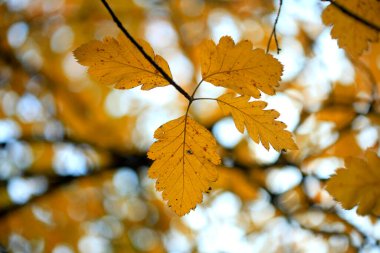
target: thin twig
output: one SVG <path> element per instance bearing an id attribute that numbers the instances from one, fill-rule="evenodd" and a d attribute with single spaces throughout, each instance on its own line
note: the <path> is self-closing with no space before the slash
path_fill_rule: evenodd
<path id="1" fill-rule="evenodd" d="M 269 48 L 271 43 L 272 37 L 274 37 L 277 50 L 277 54 L 279 54 L 281 50 L 281 47 L 280 49 L 279 45 L 276 32 L 276 28 L 281 11 L 282 6 L 283 2 L 282 0 L 279 0 L 279 7 L 275 21 L 273 27 L 271 34 L 268 41 L 266 52 L 267 53 L 269 52 Z"/>
<path id="2" fill-rule="evenodd" d="M 147 59 L 158 72 L 178 91 L 185 97 L 190 101 L 191 101 L 191 96 L 176 83 L 159 65 L 147 54 L 143 48 L 132 36 L 126 29 L 113 11 L 109 5 L 106 0 L 101 0 L 101 1 L 106 8 L 115 23 L 118 27 L 124 34 L 134 45 L 143 55 L 145 59 Z"/>
<path id="3" fill-rule="evenodd" d="M 200 98 L 194 98 L 193 101 L 202 100 L 209 100 L 220 101 L 216 98 L 210 98 L 206 97 L 202 97 Z"/>
<path id="4" fill-rule="evenodd" d="M 205 80 L 202 79 L 197 85 L 192 94 L 191 96 L 193 99 L 195 95 L 200 86 L 203 82 Z"/>
<path id="5" fill-rule="evenodd" d="M 365 19 L 352 12 L 348 9 L 335 1 L 331 0 L 322 0 L 320 1 L 326 2 L 330 2 L 331 6 L 332 5 L 341 11 L 345 14 L 349 16 L 363 24 L 372 29 L 378 32 L 380 32 L 380 26 L 376 24 L 372 23 Z"/>

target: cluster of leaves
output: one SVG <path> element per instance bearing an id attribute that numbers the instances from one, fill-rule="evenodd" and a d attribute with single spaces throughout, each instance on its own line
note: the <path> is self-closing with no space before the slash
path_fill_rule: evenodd
<path id="1" fill-rule="evenodd" d="M 358 206 L 357 210 L 374 227 L 378 226 L 379 204 L 378 137 L 364 147 L 357 139 L 380 128 L 378 113 L 379 48 L 377 43 L 379 31 L 379 0 L 332 0 L 321 16 L 326 26 L 294 18 L 298 34 L 283 33 L 274 41 L 283 47 L 279 58 L 288 54 L 289 39 L 304 50 L 299 56 L 306 60 L 297 74 L 284 76 L 280 87 L 283 65 L 259 48 L 268 48 L 275 52 L 275 42 L 267 46 L 273 26 L 267 21 L 274 12 L 273 2 L 264 0 L 237 1 L 113 1 L 112 5 L 129 31 L 150 41 L 155 50 L 169 60 L 173 50 L 184 55 L 196 69 L 191 81 L 183 82 L 180 75 L 144 41 L 137 40 L 145 55 L 123 34 L 117 38 L 119 31 L 101 4 L 87 1 L 28 1 L 31 8 L 19 11 L 11 10 L 13 1 L 0 3 L 0 12 L 4 17 L 0 23 L 0 102 L 1 130 L 8 123 L 14 130 L 0 134 L 0 244 L 14 251 L 24 247 L 36 252 L 61 250 L 88 251 L 90 238 L 95 246 L 105 242 L 116 252 L 169 252 L 167 241 L 172 234 L 180 234 L 191 242 L 191 251 L 202 251 L 202 245 L 197 243 L 205 237 L 211 245 L 209 232 L 222 213 L 245 234 L 244 239 L 257 248 L 254 238 L 269 235 L 266 250 L 291 251 L 316 239 L 334 252 L 352 252 L 377 243 L 378 237 L 346 215 L 357 217 L 352 211 L 346 211 L 334 202 L 328 192 L 346 209 Z M 134 95 L 159 94 L 172 88 L 163 86 L 173 86 L 187 99 L 185 108 L 181 108 L 182 99 L 171 99 L 171 108 L 181 110 L 182 116 L 163 125 L 155 133 L 156 141 L 147 153 L 145 125 L 141 123 L 150 110 L 165 112 L 166 106 L 144 107 Z M 325 63 L 330 68 L 324 72 L 309 71 L 324 57 L 317 48 L 326 46 L 320 41 L 328 25 L 332 25 L 332 36 L 345 51 L 352 70 L 355 79 L 340 85 L 329 73 L 339 74 L 340 67 Z M 296 126 L 291 125 L 299 150 L 283 153 L 270 162 L 262 162 L 255 142 L 267 149 L 272 147 L 278 151 L 295 148 L 291 135 L 278 119 L 279 112 L 266 109 L 266 102 L 259 100 L 260 94 L 274 95 L 275 90 L 280 95 L 271 97 L 268 103 L 285 97 L 292 101 L 292 106 L 285 106 L 289 113 L 301 117 Z M 236 43 L 226 35 L 217 43 L 206 39 L 214 35 L 215 19 L 226 16 L 238 24 L 240 37 L 252 40 Z M 219 123 L 226 122 L 223 115 L 232 118 L 238 131 L 248 133 L 233 146 L 217 145 Z M 157 31 L 146 28 L 157 20 L 175 31 L 177 37 L 168 51 L 152 41 Z M 203 200 L 202 206 L 182 219 L 177 218 L 160 200 L 147 176 L 156 179 L 156 188 L 176 213 L 182 216 Z M 98 38 L 75 51 L 80 62 L 89 67 L 90 77 L 105 85 L 93 85 L 73 58 L 72 49 L 93 38 Z M 16 202 L 14 186 L 21 183 L 35 190 L 25 203 Z M 228 89 L 229 93 L 213 97 L 202 97 L 207 83 Z M 282 230 L 280 223 L 295 232 L 292 241 L 273 245 L 284 238 L 271 234 Z M 27 27 L 27 38 L 22 46 L 10 36 L 19 28 Z M 290 177 L 275 176 L 298 172 L 299 181 L 284 188 L 282 183 Z M 193 227 L 191 222 L 194 217 L 204 218 L 208 222 L 205 228 Z M 227 209 L 214 207 L 227 199 L 237 202 Z M 326 80 L 332 84 L 324 95 L 313 89 L 327 84 Z M 151 92 L 123 91 L 140 85 Z M 110 114 L 120 110 L 123 95 L 129 99 L 119 115 Z M 277 22 L 281 25 L 289 13 L 285 10 Z M 330 180 L 327 174 L 341 166 Z M 180 87 L 173 80 L 173 76 L 182 82 Z M 318 80 L 318 84 L 310 84 L 311 79 Z M 144 238 L 144 245 L 139 244 L 139 238 Z M 279 109 L 283 117 L 288 112 Z M 230 208 L 236 208 L 232 218 Z M 284 7 L 293 3 L 284 1 Z M 333 128 L 323 132 L 327 125 Z M 314 11 L 321 7 L 317 2 Z"/>
<path id="2" fill-rule="evenodd" d="M 210 183 L 217 180 L 216 168 L 220 163 L 215 140 L 202 126 L 188 116 L 188 111 L 193 101 L 206 99 L 217 101 L 223 111 L 226 115 L 231 114 L 239 131 L 243 133 L 246 127 L 250 137 L 257 143 L 261 143 L 269 151 L 270 144 L 277 151 L 298 149 L 289 132 L 285 130 L 286 124 L 275 120 L 280 114 L 274 110 L 264 110 L 266 103 L 262 101 L 249 102 L 250 98 L 260 98 L 260 91 L 273 96 L 282 76 L 283 66 L 277 60 L 260 49 L 252 50 L 252 43 L 245 41 L 235 44 L 230 37 L 226 36 L 221 38 L 217 46 L 211 39 L 201 45 L 200 56 L 202 79 L 191 96 L 185 116 L 169 122 L 162 126 L 156 131 L 155 136 L 158 140 L 151 148 L 148 154 L 149 159 L 155 160 L 149 172 L 149 177 L 157 179 L 156 189 L 163 192 L 163 198 L 168 201 L 168 205 L 179 215 L 186 214 L 202 201 L 202 192 L 206 192 L 210 187 Z M 113 85 L 117 89 L 129 89 L 141 85 L 141 89 L 146 90 L 173 84 L 172 77 L 168 64 L 161 56 L 155 55 L 153 50 L 147 42 L 140 40 L 141 50 L 124 35 L 116 39 L 107 37 L 102 41 L 93 41 L 83 45 L 74 52 L 76 57 L 81 64 L 89 67 L 89 73 L 99 82 L 108 85 Z M 337 38 L 340 47 L 344 48 L 354 57 L 358 57 L 367 47 L 367 41 L 378 41 L 378 31 L 356 20 L 339 10 L 337 6 L 344 10 L 352 10 L 356 7 L 358 16 L 365 14 L 369 21 L 376 25 L 380 23 L 380 3 L 376 1 L 339 1 L 333 2 L 324 11 L 322 17 L 325 23 L 334 25 L 331 34 L 333 38 Z M 233 94 L 227 94 L 217 98 L 194 98 L 195 93 L 203 81 L 233 90 L 242 96 L 237 97 Z M 155 67 L 149 60 L 153 60 L 159 68 Z M 336 191 L 329 191 L 337 198 Z M 332 180 L 329 184 L 335 186 L 336 182 Z M 344 176 L 338 175 L 339 179 Z"/>
<path id="3" fill-rule="evenodd" d="M 184 116 L 166 123 L 157 129 L 154 137 L 159 140 L 151 146 L 148 157 L 155 161 L 149 171 L 149 177 L 157 179 L 156 189 L 163 192 L 163 197 L 174 212 L 181 216 L 187 213 L 202 201 L 202 193 L 210 190 L 210 183 L 216 181 L 218 177 L 216 168 L 220 163 L 216 142 L 208 130 L 191 118 L 188 114 L 189 108 L 194 101 L 201 100 L 216 100 L 226 115 L 231 114 L 239 131 L 243 133 L 246 128 L 251 138 L 257 143 L 261 143 L 268 151 L 271 145 L 276 151 L 297 149 L 290 132 L 285 130 L 286 126 L 283 122 L 277 121 L 279 114 L 276 110 L 264 110 L 267 104 L 262 101 L 249 102 L 250 97 L 260 98 L 260 91 L 273 96 L 282 76 L 283 66 L 274 58 L 260 49 L 252 50 L 252 43 L 246 40 L 235 45 L 234 41 L 228 36 L 223 36 L 217 45 L 211 39 L 202 44 L 200 52 L 202 79 L 191 96 Z M 142 85 L 142 89 L 148 90 L 170 84 L 166 78 L 156 69 L 131 41 L 124 36 L 120 36 L 118 40 L 107 37 L 102 41 L 93 41 L 83 45 L 74 51 L 75 56 L 81 64 L 89 67 L 89 73 L 98 81 L 104 84 L 111 85 L 118 89 L 127 89 Z M 232 90 L 242 95 L 237 97 L 232 93 L 213 98 L 194 97 L 196 91 L 203 81 Z M 167 62 L 161 57 L 155 54 L 147 42 L 140 41 L 143 51 L 170 77 L 172 76 Z"/>
<path id="4" fill-rule="evenodd" d="M 338 40 L 339 47 L 344 48 L 348 54 L 355 59 L 359 57 L 368 47 L 369 42 L 376 42 L 379 40 L 380 22 L 380 1 L 363 0 L 341 1 L 338 0 L 331 3 L 323 12 L 322 17 L 325 24 L 332 24 L 331 36 Z M 377 186 L 380 184 L 379 170 L 380 160 L 375 151 L 367 150 L 365 154 L 365 160 L 357 157 L 349 157 L 345 159 L 345 165 L 347 169 L 338 169 L 335 175 L 328 181 L 326 189 L 335 199 L 341 203 L 344 208 L 350 209 L 358 205 L 357 212 L 362 215 L 371 214 L 380 215 L 380 204 L 378 201 L 380 194 Z"/>
<path id="5" fill-rule="evenodd" d="M 324 11 L 322 15 L 322 19 L 326 25 L 333 25 L 331 33 L 332 38 L 337 39 L 339 47 L 344 48 L 351 56 L 356 58 L 362 54 L 364 50 L 368 49 L 368 42 L 377 42 L 379 39 L 380 19 L 379 15 L 380 9 L 380 5 L 379 1 L 367 0 L 356 0 L 346 1 L 338 0 L 332 2 Z"/>

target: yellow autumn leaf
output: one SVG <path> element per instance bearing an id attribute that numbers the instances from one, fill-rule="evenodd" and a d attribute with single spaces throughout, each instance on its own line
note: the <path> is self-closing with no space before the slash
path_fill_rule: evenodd
<path id="1" fill-rule="evenodd" d="M 336 105 L 332 105 L 332 106 L 325 108 L 322 109 L 316 113 L 316 119 L 322 121 L 326 121 L 333 122 L 335 125 L 335 130 L 339 130 L 345 127 L 350 124 L 353 120 L 355 118 L 356 114 L 355 110 L 351 107 L 345 106 Z"/>
<path id="2" fill-rule="evenodd" d="M 74 55 L 80 64 L 89 67 L 88 72 L 96 81 L 106 85 L 111 85 L 118 89 L 130 89 L 142 85 L 141 89 L 147 90 L 158 87 L 169 85 L 169 82 L 161 75 L 132 43 L 124 36 L 119 36 L 118 39 L 110 37 L 106 37 L 101 41 L 94 40 L 82 45 L 74 51 Z M 167 63 L 160 55 L 155 55 L 153 50 L 147 42 L 140 40 L 139 43 L 148 55 L 171 77 L 171 73 Z"/>
<path id="3" fill-rule="evenodd" d="M 236 96 L 230 93 L 221 96 L 217 99 L 218 103 L 225 114 L 231 114 L 235 123 L 236 128 L 242 133 L 244 132 L 244 128 L 246 128 L 250 137 L 257 143 L 261 143 L 269 151 L 270 144 L 276 151 L 287 150 L 294 150 L 298 149 L 297 146 L 292 138 L 292 135 L 289 131 L 285 130 L 286 124 L 275 119 L 279 117 L 279 113 L 274 110 L 264 110 L 267 104 L 266 102 L 258 101 L 249 102 L 249 96 L 234 97 Z"/>
<path id="4" fill-rule="evenodd" d="M 209 40 L 203 43 L 201 47 L 201 56 L 200 54 L 202 76 L 203 80 L 211 83 L 215 85 L 231 89 L 240 94 L 260 98 L 260 91 L 270 95 L 275 95 L 275 89 L 279 84 L 283 70 L 283 66 L 280 62 L 262 49 L 256 49 L 252 50 L 252 43 L 247 40 L 242 41 L 235 45 L 234 41 L 228 36 L 222 37 L 217 46 L 213 41 Z"/>
<path id="5" fill-rule="evenodd" d="M 258 185 L 254 184 L 241 169 L 234 168 L 220 167 L 219 170 L 219 176 L 218 180 L 214 183 L 212 189 L 217 188 L 226 190 L 231 191 L 238 195 L 241 199 L 246 200 L 252 200 L 256 198 L 259 194 L 259 189 Z"/>
<path id="6" fill-rule="evenodd" d="M 326 189 L 337 201 L 341 203 L 343 208 L 350 209 L 357 205 L 358 206 L 357 213 L 362 215 L 371 214 L 380 215 L 380 159 L 374 151 L 367 150 L 364 159 L 356 157 L 350 157 L 345 159 L 345 168 L 341 168 L 336 171 L 336 174 L 331 177 L 327 183 Z"/>
<path id="7" fill-rule="evenodd" d="M 339 133 L 339 137 L 334 144 L 329 147 L 326 149 L 320 154 L 318 154 L 319 157 L 332 156 L 344 158 L 351 156 L 356 156 L 363 153 L 363 151 L 360 146 L 358 142 L 358 132 L 354 130 L 347 130 L 349 131 L 344 131 Z"/>
<path id="8" fill-rule="evenodd" d="M 354 84 L 350 85 L 343 84 L 339 83 L 335 83 L 332 88 L 332 90 L 329 98 L 327 102 L 327 103 L 337 105 L 346 106 L 350 106 L 354 103 L 356 102 L 358 94 L 360 91 L 358 88 L 358 86 Z"/>
<path id="9" fill-rule="evenodd" d="M 148 172 L 149 177 L 153 179 L 157 179 L 156 184 L 157 191 L 162 191 L 163 199 L 168 201 L 168 204 L 176 214 L 181 216 L 195 208 L 197 204 L 202 202 L 203 197 L 202 192 L 208 191 L 211 183 L 216 181 L 218 176 L 216 166 L 220 164 L 221 160 L 217 152 L 217 145 L 215 140 L 208 130 L 188 116 L 182 116 L 163 125 L 156 130 L 154 136 L 157 140 L 151 147 L 148 153 L 148 157 L 154 161 Z"/>
<path id="10" fill-rule="evenodd" d="M 331 32 L 332 38 L 337 39 L 339 47 L 345 49 L 348 53 L 354 57 L 360 56 L 364 50 L 368 49 L 368 42 L 374 42 L 378 41 L 378 31 L 372 28 L 350 16 L 332 4 L 331 4 L 322 12 L 322 20 L 327 25 L 333 25 Z M 336 3 L 358 16 L 371 23 L 380 26 L 380 1 L 376 0 L 335 0 Z"/>

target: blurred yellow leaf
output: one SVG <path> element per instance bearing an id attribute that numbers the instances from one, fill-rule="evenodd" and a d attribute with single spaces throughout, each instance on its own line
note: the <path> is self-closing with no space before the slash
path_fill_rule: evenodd
<path id="1" fill-rule="evenodd" d="M 12 205 L 12 201 L 9 195 L 8 190 L 6 187 L 0 187 L 0 206 L 1 208 L 5 208 Z"/>
<path id="2" fill-rule="evenodd" d="M 270 55 L 265 53 L 263 49 L 258 49 L 252 50 L 252 43 L 247 40 L 242 41 L 236 45 L 230 36 L 225 36 L 220 39 L 218 46 L 213 41 L 209 40 L 203 43 L 201 47 L 201 67 L 203 80 L 211 83 L 215 85 L 231 89 L 242 95 L 252 96 L 256 98 L 260 98 L 260 91 L 270 95 L 275 95 L 275 87 L 277 87 L 281 78 L 283 67 L 281 63 Z"/>
<path id="3" fill-rule="evenodd" d="M 330 178 L 327 184 L 326 189 L 336 200 L 340 202 L 345 209 L 350 209 L 357 205 L 358 205 L 357 213 L 362 215 L 371 214 L 380 215 L 380 187 L 379 189 L 380 181 L 380 159 L 374 151 L 367 150 L 364 159 L 357 157 L 350 157 L 345 159 L 345 164 L 346 168 L 341 168 L 337 170 L 335 175 Z"/>
<path id="4" fill-rule="evenodd" d="M 332 90 L 329 100 L 330 103 L 335 104 L 351 106 L 356 100 L 357 94 L 358 96 L 359 91 L 355 85 L 347 85 L 339 83 L 335 83 Z"/>
<path id="5" fill-rule="evenodd" d="M 169 84 L 167 80 L 161 75 L 132 43 L 124 36 L 119 36 L 118 39 L 110 37 L 106 37 L 101 41 L 92 41 L 82 45 L 74 51 L 74 54 L 80 64 L 89 67 L 88 73 L 96 80 L 103 84 L 112 85 L 118 89 L 130 89 L 142 85 L 141 89 L 145 90 L 149 90 L 153 88 L 165 86 Z M 153 50 L 147 42 L 140 40 L 139 43 L 148 55 L 171 77 L 171 73 L 167 63 L 160 55 L 155 55 Z"/>
<path id="6" fill-rule="evenodd" d="M 57 244 L 64 242 L 68 245 L 76 245 L 80 237 L 84 236 L 84 231 L 83 227 L 77 224 L 83 224 L 97 220 L 107 215 L 103 206 L 102 187 L 104 183 L 112 178 L 113 172 L 98 173 L 96 177 L 84 177 L 58 188 L 57 189 L 34 200 L 32 205 L 23 206 L 12 212 L 1 220 L 0 241 L 3 242 L 3 238 L 8 238 L 9 233 L 19 234 L 27 239 L 45 238 L 43 252 L 53 252 Z M 0 197 L 2 197 L 1 188 L 0 190 Z"/>
<path id="7" fill-rule="evenodd" d="M 352 107 L 336 106 L 332 106 L 321 110 L 316 113 L 316 118 L 321 121 L 327 121 L 335 123 L 335 129 L 341 129 L 345 127 L 352 122 L 356 115 L 356 113 Z"/>
<path id="8" fill-rule="evenodd" d="M 217 181 L 213 185 L 213 187 L 232 191 L 238 195 L 241 199 L 246 200 L 252 200 L 257 198 L 259 190 L 258 186 L 249 180 L 248 175 L 244 174 L 242 170 L 231 168 L 227 168 L 223 167 L 219 169 L 219 177 Z"/>
<path id="9" fill-rule="evenodd" d="M 270 145 L 278 151 L 290 149 L 290 150 L 294 150 L 298 149 L 297 146 L 292 138 L 292 134 L 285 130 L 286 126 L 283 122 L 274 120 L 280 115 L 276 110 L 264 110 L 267 104 L 266 102 L 258 101 L 249 102 L 249 96 L 234 97 L 236 96 L 230 93 L 221 96 L 217 99 L 218 103 L 225 114 L 231 114 L 234 120 L 236 128 L 243 134 L 246 127 L 250 137 L 257 143 L 261 142 L 264 147 L 269 150 Z"/>
<path id="10" fill-rule="evenodd" d="M 313 166 L 311 164 L 317 160 L 331 157 L 335 157 L 339 158 L 344 159 L 351 156 L 357 156 L 362 155 L 364 151 L 361 148 L 357 140 L 357 136 L 358 132 L 353 130 L 344 131 L 339 133 L 339 137 L 333 144 L 322 150 L 318 152 L 303 159 L 301 167 Z M 315 150 L 319 150 L 316 147 Z"/>
<path id="11" fill-rule="evenodd" d="M 77 140 L 89 142 L 103 148 L 109 148 L 116 149 L 121 151 L 130 150 L 132 146 L 131 143 L 131 132 L 135 124 L 135 117 L 132 115 L 127 115 L 115 118 L 111 116 L 103 105 L 106 103 L 107 88 L 100 86 L 93 86 L 80 92 L 56 92 L 55 97 L 57 104 L 60 117 L 69 130 L 67 135 Z M 91 122 L 91 124 L 86 124 L 86 122 Z"/>
<path id="12" fill-rule="evenodd" d="M 33 153 L 33 161 L 29 169 L 28 170 L 34 172 L 32 173 L 51 174 L 55 174 L 55 171 L 53 170 L 54 152 L 54 145 L 53 145 L 49 143 L 31 143 L 30 147 Z"/>
<path id="13" fill-rule="evenodd" d="M 367 115 L 368 119 L 372 122 L 371 123 L 377 127 L 379 127 L 380 125 L 380 115 L 379 115 L 376 113 L 370 113 Z"/>
<path id="14" fill-rule="evenodd" d="M 349 156 L 355 156 L 359 155 L 363 153 L 363 151 L 360 147 L 357 141 L 357 132 L 355 131 L 347 131 L 349 132 L 344 132 L 340 133 L 339 139 L 331 146 L 328 148 L 321 154 L 318 156 L 334 156 L 338 157 L 345 158 Z"/>
<path id="15" fill-rule="evenodd" d="M 203 198 L 202 193 L 208 191 L 211 182 L 215 182 L 218 176 L 216 166 L 220 164 L 220 158 L 217 152 L 217 145 L 215 140 L 208 130 L 186 115 L 174 120 L 168 122 L 157 129 L 154 136 L 157 140 L 151 147 L 148 153 L 150 159 L 155 160 L 148 172 L 149 177 L 157 180 L 156 185 L 156 189 L 163 192 L 162 196 L 164 200 L 168 200 L 168 204 L 176 214 L 181 216 L 187 213 L 199 203 L 201 203 Z"/>
<path id="16" fill-rule="evenodd" d="M 252 152 L 249 147 L 248 139 L 243 138 L 238 144 L 234 147 L 233 152 L 234 157 L 239 164 L 247 165 L 251 165 L 256 163 Z"/>
<path id="17" fill-rule="evenodd" d="M 364 83 L 361 85 L 363 89 L 367 88 L 370 95 L 374 90 L 373 84 L 377 86 L 375 90 L 380 95 L 380 66 L 379 62 L 380 52 L 380 43 L 376 43 L 371 45 L 371 51 L 359 59 L 362 60 L 363 64 L 356 68 L 358 81 Z"/>
<path id="18" fill-rule="evenodd" d="M 339 47 L 345 49 L 348 53 L 354 57 L 360 56 L 364 50 L 368 49 L 368 42 L 374 42 L 378 41 L 378 32 L 374 29 L 360 22 L 342 11 L 332 4 L 331 4 L 323 11 L 322 16 L 323 22 L 327 25 L 333 25 L 331 32 L 332 38 L 337 39 Z M 337 0 L 335 2 L 346 9 L 369 22 L 379 26 L 380 24 L 380 1 L 376 0 L 353 0 L 349 1 Z"/>

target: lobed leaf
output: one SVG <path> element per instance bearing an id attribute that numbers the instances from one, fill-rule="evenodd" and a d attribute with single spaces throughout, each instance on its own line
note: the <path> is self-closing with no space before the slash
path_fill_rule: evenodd
<path id="1" fill-rule="evenodd" d="M 379 33 L 373 29 L 344 13 L 334 5 L 330 4 L 322 13 L 322 20 L 327 25 L 332 25 L 333 27 L 331 31 L 331 37 L 338 40 L 339 47 L 345 49 L 347 53 L 356 58 L 362 54 L 362 52 L 368 48 L 368 42 L 377 42 Z M 380 26 L 380 1 L 376 0 L 352 0 L 348 1 L 344 0 L 335 0 L 335 2 L 353 13 L 369 22 Z"/>
<path id="2" fill-rule="evenodd" d="M 106 37 L 101 41 L 94 40 L 82 45 L 74 51 L 74 55 L 80 64 L 89 67 L 88 72 L 96 81 L 106 85 L 112 85 L 117 89 L 130 89 L 142 85 L 141 89 L 145 90 L 149 90 L 153 88 L 169 85 L 168 81 L 161 75 L 132 43 L 124 36 L 119 36 L 118 39 L 110 37 Z M 143 41 L 139 41 L 139 43 L 148 55 L 171 77 L 171 73 L 167 63 L 160 55 L 155 55 L 153 50 L 147 42 Z"/>
<path id="3" fill-rule="evenodd" d="M 228 93 L 223 95 L 217 99 L 219 105 L 225 114 L 231 114 L 235 123 L 236 128 L 243 134 L 245 128 L 247 129 L 249 136 L 257 143 L 261 143 L 268 150 L 271 145 L 276 151 L 287 150 L 294 150 L 298 149 L 297 146 L 292 138 L 292 134 L 288 131 L 284 130 L 287 126 L 282 122 L 274 120 L 280 115 L 276 110 L 264 110 L 267 104 L 266 102 L 258 101 L 249 102 L 249 96 L 234 97 L 236 95 Z"/>
<path id="4" fill-rule="evenodd" d="M 258 49 L 252 50 L 252 43 L 247 40 L 242 41 L 235 45 L 234 41 L 228 36 L 222 37 L 217 46 L 213 41 L 209 40 L 203 43 L 201 47 L 201 68 L 203 80 L 211 83 L 215 85 L 231 89 L 240 94 L 260 98 L 260 91 L 270 95 L 275 95 L 275 89 L 279 84 L 283 70 L 282 64 L 270 55 L 265 53 L 263 49 Z"/>
<path id="5" fill-rule="evenodd" d="M 187 213 L 199 203 L 201 203 L 203 198 L 202 193 L 209 191 L 211 183 L 216 181 L 218 176 L 216 166 L 220 164 L 221 160 L 217 152 L 217 145 L 215 140 L 208 130 L 186 115 L 171 121 L 170 121 L 158 128 L 155 132 L 155 138 L 158 139 L 151 147 L 148 153 L 148 157 L 154 161 L 148 172 L 149 177 L 156 180 L 156 191 L 162 191 L 163 200 L 168 200 L 168 204 L 175 213 L 181 216 Z"/>
<path id="6" fill-rule="evenodd" d="M 326 189 L 335 199 L 341 203 L 343 208 L 348 209 L 358 206 L 357 213 L 362 215 L 371 214 L 380 215 L 380 159 L 374 151 L 367 150 L 364 159 L 356 157 L 350 157 L 345 159 L 345 168 L 339 168 L 336 172 L 336 174 L 331 177 L 327 183 Z"/>

